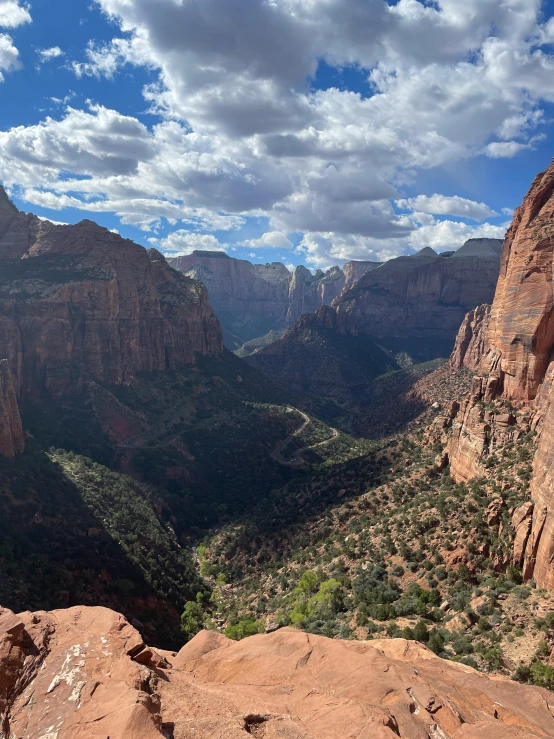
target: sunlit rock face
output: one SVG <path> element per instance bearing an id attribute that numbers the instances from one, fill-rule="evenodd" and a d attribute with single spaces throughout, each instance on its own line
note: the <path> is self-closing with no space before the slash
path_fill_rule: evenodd
<path id="1" fill-rule="evenodd" d="M 537 176 L 523 202 L 517 210 L 503 247 L 499 280 L 490 316 L 487 306 L 467 317 L 460 332 L 452 360 L 454 369 L 464 366 L 479 373 L 478 387 L 472 399 L 466 401 L 454 425 L 456 430 L 450 449 L 451 468 L 456 479 L 461 480 L 483 473 L 481 439 L 487 432 L 485 419 L 479 406 L 501 398 L 517 404 L 530 406 L 534 412 L 533 426 L 540 432 L 531 487 L 533 503 L 514 515 L 515 534 L 514 561 L 524 565 L 525 577 L 535 579 L 539 587 L 554 587 L 554 367 L 552 363 L 554 344 L 554 299 L 552 277 L 554 250 L 554 162 L 549 169 Z"/>
<path id="2" fill-rule="evenodd" d="M 358 332 L 384 339 L 401 341 L 424 340 L 430 347 L 435 343 L 437 356 L 444 350 L 450 353 L 457 333 L 466 313 L 479 305 L 492 301 L 498 276 L 501 242 L 495 239 L 471 240 L 450 256 L 442 256 L 428 247 L 411 256 L 394 259 L 363 275 L 355 285 L 334 302 L 343 331 Z"/>
<path id="3" fill-rule="evenodd" d="M 333 640 L 287 629 L 234 642 L 215 632 L 201 632 L 178 653 L 147 648 L 138 632 L 121 615 L 104 608 L 77 607 L 66 610 L 19 614 L 0 608 L 0 724 L 5 735 L 30 739 L 83 739 L 94 736 L 116 739 L 190 739 L 241 739 L 250 736 L 296 739 L 334 739 L 345 736 L 390 739 L 397 737 L 440 737 L 452 739 L 523 739 L 554 735 L 551 694 L 546 690 L 488 677 L 466 666 L 441 659 L 419 643 L 397 639 L 362 642 Z"/>

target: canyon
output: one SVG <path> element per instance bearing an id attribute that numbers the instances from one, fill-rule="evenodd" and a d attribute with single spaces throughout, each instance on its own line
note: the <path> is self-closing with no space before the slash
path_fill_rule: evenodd
<path id="1" fill-rule="evenodd" d="M 171 266 L 189 276 L 202 282 L 207 288 L 211 304 L 222 325 L 227 346 L 234 351 L 246 342 L 290 325 L 303 314 L 316 311 L 319 306 L 329 304 L 364 274 L 380 266 L 377 262 L 350 262 L 342 269 L 334 267 L 326 271 L 317 270 L 314 274 L 304 266 L 298 266 L 291 272 L 283 263 L 253 264 L 245 260 L 235 259 L 222 252 L 195 251 L 190 255 L 167 259 Z"/>
<path id="2" fill-rule="evenodd" d="M 0 707 L 4 734 L 85 736 L 92 720 L 109 737 L 275 736 L 334 738 L 345 724 L 355 736 L 527 737 L 553 734 L 549 669 L 554 662 L 548 593 L 531 596 L 531 581 L 550 589 L 553 585 L 554 524 L 551 489 L 554 439 L 552 254 L 554 171 L 538 176 L 502 246 L 498 240 L 471 240 L 456 252 L 440 255 L 429 249 L 379 265 L 356 262 L 316 275 L 300 267 L 292 275 L 282 264 L 252 265 L 219 253 L 197 253 L 176 264 L 88 221 L 63 227 L 18 211 L 0 190 L 0 603 Z M 242 360 L 223 346 L 250 322 L 249 331 L 289 325 L 283 336 Z M 498 674 L 540 686 L 515 685 Z M 498 673 L 494 680 L 472 668 Z"/>
<path id="3" fill-rule="evenodd" d="M 466 666 L 443 661 L 419 643 L 398 639 L 361 643 L 333 640 L 288 629 L 235 643 L 214 632 L 202 631 L 177 653 L 148 648 L 138 631 L 118 614 L 107 609 L 78 607 L 60 611 L 16 614 L 0 607 L 0 724 L 3 735 L 36 738 L 79 739 L 92 736 L 141 739 L 237 739 L 248 736 L 296 739 L 329 739 L 361 737 L 387 739 L 401 736 L 413 739 L 529 739 L 554 735 L 554 697 L 546 690 L 489 678 Z"/>
<path id="4" fill-rule="evenodd" d="M 441 256 L 429 248 L 410 256 L 393 259 L 364 274 L 329 305 L 322 306 L 313 313 L 303 315 L 277 341 L 259 348 L 247 358 L 248 364 L 268 374 L 275 382 L 317 402 L 317 398 L 330 398 L 332 403 L 345 403 L 358 415 L 365 416 L 364 397 L 374 379 L 389 372 L 449 357 L 458 331 L 468 311 L 493 298 L 499 269 L 501 244 L 500 240 L 480 239 L 469 241 L 456 252 Z M 363 434 L 368 432 L 368 424 L 364 423 Z"/>

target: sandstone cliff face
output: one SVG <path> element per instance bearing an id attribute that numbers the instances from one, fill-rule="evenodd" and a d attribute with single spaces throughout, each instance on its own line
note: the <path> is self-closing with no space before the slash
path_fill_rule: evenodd
<path id="1" fill-rule="evenodd" d="M 172 266 L 189 276 L 199 280 L 206 285 L 211 303 L 224 328 L 226 344 L 233 349 L 242 343 L 290 325 L 302 314 L 315 311 L 322 305 L 327 305 L 340 296 L 345 286 L 353 284 L 363 273 L 379 265 L 371 262 L 353 262 L 345 266 L 344 270 L 335 267 L 325 272 L 318 270 L 314 275 L 306 268 L 300 265 L 292 273 L 280 262 L 262 265 L 231 258 L 224 253 L 216 252 L 195 251 L 190 255 L 168 260 Z"/>
<path id="2" fill-rule="evenodd" d="M 13 458 L 16 454 L 24 451 L 24 438 L 21 421 L 15 389 L 13 383 L 8 361 L 4 359 L 0 361 L 0 456 L 4 457 Z"/>
<path id="3" fill-rule="evenodd" d="M 389 340 L 410 341 L 425 341 L 436 357 L 445 351 L 450 352 L 457 332 L 467 311 L 492 300 L 498 275 L 500 246 L 498 240 L 486 240 L 492 243 L 476 245 L 471 241 L 451 256 L 441 256 L 428 248 L 412 256 L 394 259 L 363 275 L 357 283 L 334 303 L 338 313 L 338 321 L 344 333 L 358 332 Z"/>
<path id="4" fill-rule="evenodd" d="M 239 739 L 251 736 L 296 739 L 335 739 L 346 736 L 379 739 L 439 737 L 446 739 L 524 739 L 554 735 L 553 696 L 546 690 L 490 678 L 464 665 L 443 661 L 420 644 L 399 639 L 367 642 L 342 642 L 287 629 L 233 643 L 215 632 L 201 632 L 177 654 L 148 649 L 135 629 L 121 616 L 107 609 L 78 607 L 63 611 L 15 614 L 0 608 L 0 724 L 3 735 L 31 739 L 83 739 L 94 736 L 116 739 L 190 739 Z"/>
<path id="5" fill-rule="evenodd" d="M 552 264 L 554 253 L 554 164 L 547 171 L 537 176 L 521 207 L 517 209 L 503 247 L 500 274 L 491 316 L 488 365 L 487 369 L 498 377 L 497 394 L 503 393 L 509 399 L 529 401 L 535 398 L 547 371 L 554 342 L 554 305 L 552 279 Z"/>
<path id="6" fill-rule="evenodd" d="M 35 394 L 46 390 L 56 398 L 88 376 L 113 384 L 128 382 L 140 371 L 164 370 L 178 365 L 194 363 L 196 355 L 217 355 L 223 350 L 221 332 L 203 285 L 171 269 L 157 251 L 145 249 L 87 220 L 73 226 L 41 225 L 13 239 L 13 223 L 23 217 L 16 212 L 4 234 L 0 234 L 0 346 L 10 365 L 17 391 L 26 394 Z"/>
<path id="7" fill-rule="evenodd" d="M 523 564 L 525 578 L 534 578 L 540 587 L 554 587 L 554 407 L 554 366 L 551 359 L 554 346 L 554 302 L 552 278 L 552 264 L 554 256 L 554 162 L 547 171 L 537 176 L 521 207 L 517 210 L 503 247 L 499 280 L 489 320 L 486 308 L 481 309 L 481 318 L 476 314 L 468 316 L 460 332 L 452 363 L 454 370 L 463 365 L 478 372 L 478 388 L 473 397 L 467 400 L 454 424 L 455 431 L 449 448 L 452 473 L 459 480 L 483 473 L 483 457 L 487 442 L 481 443 L 481 438 L 490 434 L 478 406 L 499 399 L 530 406 L 534 413 L 533 426 L 539 430 L 539 441 L 534 463 L 534 473 L 531 485 L 532 501 L 514 513 L 513 523 L 515 531 L 514 563 Z"/>
<path id="8" fill-rule="evenodd" d="M 451 368 L 455 372 L 465 367 L 473 371 L 477 371 L 488 348 L 489 335 L 488 336 L 491 313 L 491 305 L 481 305 L 466 315 L 458 333 L 451 359 Z"/>
<path id="9" fill-rule="evenodd" d="M 354 286 L 365 273 L 371 271 L 380 267 L 382 263 L 378 262 L 358 261 L 353 261 L 348 263 L 343 267 L 343 271 L 345 279 L 344 289 L 348 289 Z"/>

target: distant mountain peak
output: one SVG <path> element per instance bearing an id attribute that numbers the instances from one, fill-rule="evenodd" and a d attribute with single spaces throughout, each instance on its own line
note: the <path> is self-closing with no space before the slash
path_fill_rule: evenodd
<path id="1" fill-rule="evenodd" d="M 494 259 L 498 259 L 502 249 L 503 239 L 481 238 L 467 240 L 464 245 L 453 254 L 453 258 L 470 257 L 477 257 Z"/>
<path id="2" fill-rule="evenodd" d="M 432 259 L 438 258 L 439 255 L 430 247 L 425 247 L 411 256 L 411 258 L 419 259 L 422 258 L 434 258 Z"/>
<path id="3" fill-rule="evenodd" d="M 230 259 L 229 255 L 224 252 L 220 251 L 200 250 L 196 250 L 192 252 L 191 256 L 202 258 L 226 259 Z"/>

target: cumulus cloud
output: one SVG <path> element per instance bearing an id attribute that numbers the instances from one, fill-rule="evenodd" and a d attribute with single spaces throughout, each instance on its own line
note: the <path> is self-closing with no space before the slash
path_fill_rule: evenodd
<path id="1" fill-rule="evenodd" d="M 57 58 L 64 56 L 64 53 L 59 46 L 47 48 L 37 50 L 37 54 L 39 58 L 40 63 L 46 63 Z"/>
<path id="2" fill-rule="evenodd" d="M 254 249 L 265 248 L 277 248 L 292 249 L 293 245 L 286 235 L 285 233 L 277 231 L 265 232 L 260 238 L 246 240 L 239 243 L 240 245 L 245 247 Z"/>
<path id="3" fill-rule="evenodd" d="M 413 198 L 396 200 L 398 208 L 436 215 L 447 215 L 463 217 L 476 221 L 483 221 L 488 218 L 496 216 L 498 214 L 484 203 L 480 203 L 457 196 L 450 197 L 437 194 L 430 196 L 420 195 Z"/>
<path id="4" fill-rule="evenodd" d="M 418 171 L 448 165 L 473 156 L 506 157 L 532 147 L 544 118 L 541 102 L 554 100 L 554 57 L 550 45 L 554 37 L 552 21 L 542 22 L 540 0 L 442 0 L 438 3 L 414 0 L 248 0 L 230 4 L 229 0 L 94 0 L 118 30 L 109 43 L 90 43 L 82 57 L 72 61 L 75 74 L 116 79 L 125 66 L 145 67 L 155 81 L 144 88 L 145 99 L 159 119 L 149 127 L 130 116 L 95 105 L 81 111 L 70 107 L 58 118 L 0 133 L 0 179 L 23 188 L 30 202 L 51 202 L 51 206 L 116 213 L 122 222 L 154 231 L 164 220 L 192 234 L 239 228 L 249 216 L 268 218 L 270 233 L 279 233 L 289 244 L 292 233 L 300 233 L 302 253 L 314 261 L 394 256 L 425 240 L 449 247 L 457 239 L 453 222 L 433 218 L 446 215 L 480 222 L 496 214 L 484 203 L 436 194 L 399 200 L 399 190 L 416 181 Z M 322 59 L 338 68 L 352 66 L 367 80 L 366 94 L 334 88 L 313 89 L 309 83 Z M 17 65 L 17 49 L 5 50 L 5 70 Z M 399 216 L 390 201 L 394 201 L 418 216 Z M 459 223 L 460 240 L 475 227 Z M 0 0 L 2 6 L 25 8 L 12 0 Z M 484 223 L 481 230 L 501 228 Z"/>
<path id="5" fill-rule="evenodd" d="M 0 82 L 4 81 L 4 72 L 9 72 L 20 68 L 19 53 L 18 49 L 14 46 L 12 38 L 7 34 L 0 33 Z"/>
<path id="6" fill-rule="evenodd" d="M 465 223 L 447 220 L 437 220 L 433 219 L 424 221 L 418 229 L 414 230 L 409 239 L 409 245 L 413 250 L 418 251 L 425 247 L 430 247 L 438 251 L 458 250 L 467 240 L 475 238 L 494 238 L 503 239 L 510 223 L 505 223 L 498 226 L 487 223 L 476 226 L 471 226 Z"/>
<path id="7" fill-rule="evenodd" d="M 491 158 L 512 158 L 523 151 L 531 148 L 531 145 L 515 141 L 507 141 L 505 142 L 493 142 L 486 146 L 485 151 L 486 155 Z"/>
<path id="8" fill-rule="evenodd" d="M 32 21 L 28 6 L 22 5 L 16 0 L 0 0 L 0 28 L 16 28 L 21 25 Z M 0 33 L 0 82 L 4 81 L 4 73 L 10 72 L 21 68 L 21 64 L 19 58 L 19 51 L 15 46 L 12 37 L 5 33 Z"/>
<path id="9" fill-rule="evenodd" d="M 18 0 L 0 0 L 0 27 L 9 28 L 16 28 L 23 24 L 31 22 L 31 16 L 29 10 L 29 6 L 25 4 L 21 4 Z"/>
<path id="10" fill-rule="evenodd" d="M 190 254 L 196 250 L 221 251 L 225 251 L 228 245 L 222 243 L 214 236 L 210 234 L 199 234 L 180 229 L 170 234 L 163 239 L 149 238 L 150 244 L 164 253 L 168 256 L 181 256 Z"/>

